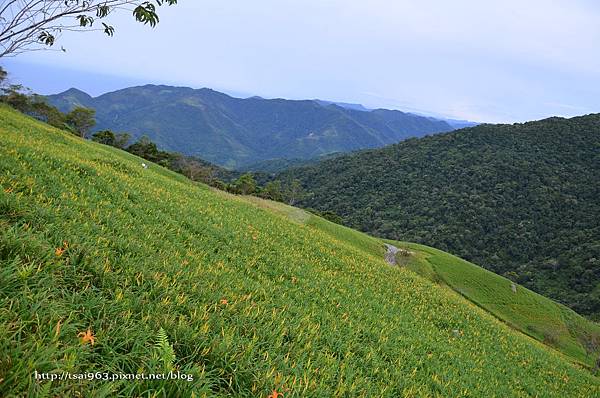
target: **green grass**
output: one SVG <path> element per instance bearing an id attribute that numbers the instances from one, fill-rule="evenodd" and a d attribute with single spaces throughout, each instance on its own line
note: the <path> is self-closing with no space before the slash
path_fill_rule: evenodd
<path id="1" fill-rule="evenodd" d="M 226 195 L 229 199 L 233 199 L 245 201 L 283 216 L 296 223 L 307 225 L 327 234 L 332 238 L 337 240 L 341 244 L 349 245 L 354 248 L 379 258 L 383 256 L 384 252 L 384 246 L 380 240 L 358 231 L 332 222 L 317 216 L 307 211 L 278 202 L 267 200 L 252 196 L 235 196 L 219 191 L 220 194 Z"/>
<path id="2" fill-rule="evenodd" d="M 403 247 L 415 252 L 407 264 L 408 268 L 435 282 L 446 284 L 454 290 L 515 328 L 557 349 L 574 359 L 592 368 L 600 352 L 600 346 L 590 353 L 586 349 L 586 342 L 595 339 L 600 342 L 600 325 L 586 319 L 566 307 L 521 286 L 516 285 L 516 293 L 511 289 L 511 281 L 464 260 L 439 250 L 419 244 L 394 242 L 398 247 Z"/>
<path id="3" fill-rule="evenodd" d="M 388 266 L 373 239 L 312 217 L 306 218 L 285 206 L 222 194 L 154 165 L 144 171 L 140 159 L 117 150 L 82 140 L 0 107 L 0 396 L 252 396 L 265 397 L 275 389 L 287 397 L 518 396 L 593 397 L 600 393 L 599 379 L 554 351 L 505 325 L 478 307 L 406 269 Z M 33 372 L 163 372 L 169 368 L 192 374 L 195 381 L 33 381 Z M 78 334 L 90 329 L 95 337 L 95 345 L 83 344 Z"/>

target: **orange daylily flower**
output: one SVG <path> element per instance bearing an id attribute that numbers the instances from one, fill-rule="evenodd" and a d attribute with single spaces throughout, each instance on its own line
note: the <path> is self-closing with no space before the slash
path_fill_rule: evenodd
<path id="1" fill-rule="evenodd" d="M 95 343 L 95 337 L 89 328 L 88 329 L 86 332 L 82 332 L 78 333 L 78 337 L 81 337 L 82 341 L 81 340 L 82 344 L 85 344 L 89 342 L 92 345 L 96 344 Z"/>
<path id="2" fill-rule="evenodd" d="M 279 398 L 281 396 L 282 398 L 284 394 L 279 392 L 276 391 L 278 390 L 273 390 L 272 393 L 266 398 Z"/>
<path id="3" fill-rule="evenodd" d="M 228 303 L 228 300 L 224 298 L 220 300 L 220 304 L 225 305 L 229 304 Z"/>
<path id="4" fill-rule="evenodd" d="M 55 331 L 55 337 L 58 337 L 60 333 L 61 325 L 61 321 L 60 319 L 57 323 Z"/>
<path id="5" fill-rule="evenodd" d="M 64 241 L 63 242 L 63 246 L 55 249 L 55 255 L 58 257 L 62 256 L 62 255 L 67 248 L 68 250 L 69 244 L 66 240 Z"/>

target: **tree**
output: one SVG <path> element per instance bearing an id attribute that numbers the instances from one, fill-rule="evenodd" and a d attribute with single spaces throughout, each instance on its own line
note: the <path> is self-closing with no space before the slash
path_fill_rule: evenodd
<path id="1" fill-rule="evenodd" d="M 191 180 L 194 181 L 198 181 L 209 184 L 211 183 L 214 177 L 214 170 L 210 167 L 202 164 L 194 159 L 189 159 L 183 158 L 179 162 L 180 172 Z"/>
<path id="2" fill-rule="evenodd" d="M 287 188 L 285 193 L 286 199 L 289 205 L 293 205 L 303 197 L 304 191 L 302 185 L 298 179 L 294 179 Z"/>
<path id="3" fill-rule="evenodd" d="M 319 214 L 321 217 L 327 220 L 338 224 L 343 225 L 343 220 L 341 216 L 332 211 L 324 211 Z"/>
<path id="4" fill-rule="evenodd" d="M 131 137 L 129 133 L 116 133 L 115 136 L 114 147 L 121 149 L 125 149 Z"/>
<path id="5" fill-rule="evenodd" d="M 127 151 L 133 154 L 148 160 L 155 161 L 158 159 L 159 151 L 157 145 L 153 142 L 148 137 L 144 135 L 136 142 L 128 147 L 127 146 Z"/>
<path id="6" fill-rule="evenodd" d="M 104 131 L 99 131 L 93 134 L 91 138 L 93 141 L 112 146 L 121 149 L 125 149 L 130 139 L 130 134 L 126 133 L 115 133 L 110 130 L 102 130 Z"/>
<path id="7" fill-rule="evenodd" d="M 178 154 L 159 150 L 156 144 L 150 140 L 147 136 L 144 135 L 135 143 L 126 148 L 127 151 L 133 154 L 168 168 L 173 168 L 173 164 L 179 158 Z"/>
<path id="8" fill-rule="evenodd" d="M 80 137 L 84 138 L 91 128 L 96 124 L 95 117 L 95 110 L 87 108 L 81 107 L 76 107 L 66 115 L 66 122 Z"/>
<path id="9" fill-rule="evenodd" d="M 11 84 L 13 85 L 3 86 L 1 89 L 2 93 L 1 98 L 3 102 L 20 111 L 26 114 L 29 109 L 30 103 L 29 97 L 25 88 L 21 85 L 15 84 Z"/>
<path id="10" fill-rule="evenodd" d="M 43 96 L 35 94 L 31 94 L 29 90 L 20 85 L 11 85 L 5 86 L 1 83 L 6 80 L 7 72 L 0 68 L 0 97 L 0 101 L 18 110 L 19 111 L 58 128 L 65 128 L 65 115 L 61 113 L 58 109 L 48 104 Z"/>
<path id="11" fill-rule="evenodd" d="M 121 149 L 125 149 L 129 140 L 131 136 L 127 133 L 120 133 L 116 134 L 109 130 L 104 130 L 96 132 L 92 136 L 92 141 L 98 142 L 105 145 L 109 145 Z"/>
<path id="12" fill-rule="evenodd" d="M 244 195 L 250 195 L 256 191 L 256 183 L 252 174 L 246 173 L 235 180 L 233 184 L 237 192 Z"/>
<path id="13" fill-rule="evenodd" d="M 55 107 L 47 103 L 45 97 L 35 94 L 30 97 L 30 109 L 28 113 L 39 120 L 43 121 L 55 127 L 63 129 L 66 127 L 66 116 Z"/>
<path id="14" fill-rule="evenodd" d="M 271 181 L 267 182 L 260 192 L 260 196 L 264 198 L 276 201 L 283 201 L 282 185 L 280 180 Z"/>
<path id="15" fill-rule="evenodd" d="M 104 131 L 99 131 L 93 134 L 91 138 L 93 142 L 94 141 L 103 144 L 112 146 L 116 146 L 115 145 L 116 138 L 115 135 L 112 131 L 108 130 L 102 130 Z"/>
<path id="16" fill-rule="evenodd" d="M 47 1 L 35 0 L 5 0 L 0 3 L 0 58 L 7 56 L 13 56 L 28 51 L 32 51 L 53 46 L 61 34 L 66 31 L 100 30 L 110 37 L 114 35 L 115 29 L 105 19 L 118 10 L 130 10 L 136 21 L 154 27 L 159 21 L 157 8 L 165 4 L 170 6 L 177 4 L 177 0 L 155 0 L 151 1 L 129 0 L 51 0 Z M 100 22 L 101 26 L 95 23 Z"/>

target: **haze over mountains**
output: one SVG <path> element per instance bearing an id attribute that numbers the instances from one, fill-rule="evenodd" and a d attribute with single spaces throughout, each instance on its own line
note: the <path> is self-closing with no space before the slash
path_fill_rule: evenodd
<path id="1" fill-rule="evenodd" d="M 264 99 L 259 97 L 237 98 L 209 89 L 196 89 L 158 85 L 148 85 L 128 88 L 104 94 L 95 98 L 78 89 L 71 89 L 59 94 L 48 96 L 49 102 L 65 112 L 78 105 L 96 109 L 97 130 L 107 129 L 130 132 L 134 140 L 145 134 L 162 149 L 193 155 L 225 167 L 236 168 L 271 159 L 308 159 L 337 152 L 346 152 L 359 149 L 380 147 L 409 138 L 453 130 L 451 123 L 441 120 L 399 111 L 382 109 L 370 110 L 358 105 L 315 100 Z"/>

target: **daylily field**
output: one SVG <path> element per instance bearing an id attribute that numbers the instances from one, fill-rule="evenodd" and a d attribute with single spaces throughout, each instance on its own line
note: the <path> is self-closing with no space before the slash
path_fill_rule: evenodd
<path id="1" fill-rule="evenodd" d="M 144 170 L 140 159 L 119 150 L 86 141 L 0 106 L 0 396 L 53 396 L 358 397 L 442 396 L 447 397 L 504 397 L 519 396 L 592 397 L 600 395 L 600 382 L 591 372 L 562 354 L 513 329 L 449 289 L 441 287 L 405 267 L 391 267 L 383 260 L 383 242 L 280 204 L 223 194 L 153 164 Z M 180 372 L 192 375 L 194 380 L 126 381 L 34 380 L 34 372 L 70 372 L 145 373 Z"/>

